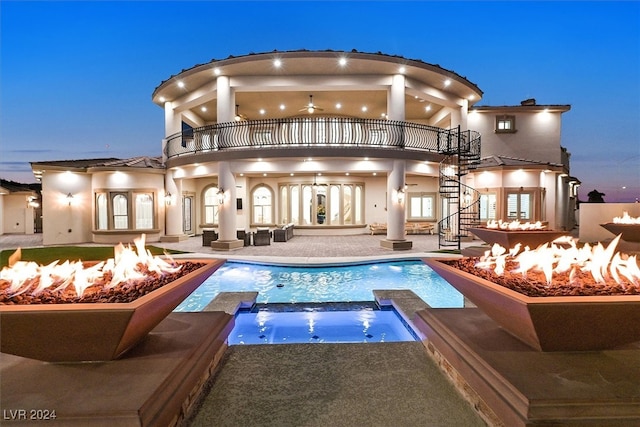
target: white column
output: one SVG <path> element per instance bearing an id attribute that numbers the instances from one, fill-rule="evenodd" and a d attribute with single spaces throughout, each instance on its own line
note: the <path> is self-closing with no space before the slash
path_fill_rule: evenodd
<path id="1" fill-rule="evenodd" d="M 229 163 L 225 161 L 219 162 L 218 183 L 218 188 L 223 190 L 224 194 L 224 198 L 223 203 L 219 205 L 219 211 L 218 215 L 219 225 L 219 241 L 233 241 L 237 240 L 236 229 L 236 216 L 237 212 L 236 203 L 236 185 L 235 178 L 230 168 Z"/>
<path id="2" fill-rule="evenodd" d="M 175 180 L 173 176 L 173 171 L 168 170 L 165 175 L 165 195 L 170 194 L 171 196 L 169 205 L 165 202 L 165 236 L 168 240 L 172 240 L 183 234 L 182 227 L 182 183 L 180 179 Z"/>
<path id="3" fill-rule="evenodd" d="M 467 118 L 468 116 L 468 105 L 469 103 L 467 99 L 463 99 L 462 104 L 459 110 L 460 114 L 459 119 L 459 123 L 461 127 L 461 130 L 467 130 L 468 128 Z"/>
<path id="4" fill-rule="evenodd" d="M 405 171 L 406 165 L 404 160 L 394 160 L 392 171 L 388 174 L 387 181 L 387 239 L 392 241 L 399 240 L 405 240 L 405 206 L 406 202 L 405 197 Z"/>
<path id="5" fill-rule="evenodd" d="M 218 123 L 230 122 L 234 120 L 235 109 L 234 102 L 235 97 L 233 95 L 230 84 L 230 80 L 228 76 L 219 76 L 217 79 L 217 119 Z"/>
<path id="6" fill-rule="evenodd" d="M 397 74 L 392 77 L 392 83 L 388 95 L 388 117 L 390 120 L 403 121 L 405 120 L 405 75 Z"/>
<path id="7" fill-rule="evenodd" d="M 180 132 L 182 128 L 182 124 L 181 115 L 175 112 L 173 102 L 165 102 L 164 106 L 165 118 L 165 137 L 162 142 L 162 147 L 163 163 L 165 163 L 167 159 L 166 156 L 166 149 L 165 149 L 167 141 L 166 138 L 171 135 Z"/>

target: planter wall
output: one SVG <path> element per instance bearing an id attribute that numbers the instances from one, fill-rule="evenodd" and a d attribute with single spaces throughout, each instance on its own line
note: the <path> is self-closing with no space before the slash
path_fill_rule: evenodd
<path id="1" fill-rule="evenodd" d="M 170 313 L 225 261 L 206 259 L 208 260 L 189 260 L 206 264 L 202 267 L 129 303 L 34 304 L 30 305 L 0 305 L 0 352 L 51 362 L 105 361 L 119 358 L 143 338 L 161 321 Z"/>
<path id="2" fill-rule="evenodd" d="M 529 297 L 489 281 L 460 270 L 444 263 L 439 259 L 424 258 L 424 262 L 428 265 L 505 330 L 533 348 L 542 351 L 577 351 L 610 349 L 640 340 L 640 296 L 582 296 L 550 297 Z"/>

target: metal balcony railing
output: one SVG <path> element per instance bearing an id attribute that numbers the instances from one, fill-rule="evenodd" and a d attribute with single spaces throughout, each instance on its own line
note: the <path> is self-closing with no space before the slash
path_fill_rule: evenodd
<path id="1" fill-rule="evenodd" d="M 166 139 L 165 152 L 166 159 L 215 151 L 244 149 L 304 147 L 372 147 L 384 149 L 413 150 L 441 153 L 467 151 L 472 147 L 457 147 L 460 142 L 468 144 L 470 138 L 460 138 L 458 129 L 444 129 L 416 123 L 386 120 L 315 116 L 280 119 L 273 119 L 220 123 L 187 130 L 170 136 Z"/>

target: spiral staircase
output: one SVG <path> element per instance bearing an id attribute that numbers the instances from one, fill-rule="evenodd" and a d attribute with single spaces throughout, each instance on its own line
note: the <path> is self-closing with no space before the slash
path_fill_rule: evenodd
<path id="1" fill-rule="evenodd" d="M 455 248 L 460 251 L 462 241 L 471 238 L 470 228 L 480 224 L 480 193 L 473 188 L 461 182 L 462 178 L 477 167 L 480 159 L 480 134 L 471 130 L 461 131 L 459 127 L 444 135 L 443 139 L 438 142 L 438 151 L 445 156 L 439 166 L 439 192 L 442 202 L 442 220 L 438 222 L 439 248 Z"/>

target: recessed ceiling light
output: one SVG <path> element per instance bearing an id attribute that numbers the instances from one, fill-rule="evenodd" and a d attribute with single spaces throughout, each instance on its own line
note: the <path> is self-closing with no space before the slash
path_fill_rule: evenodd
<path id="1" fill-rule="evenodd" d="M 166 100 L 166 98 L 162 96 L 159 98 L 160 103 L 161 102 L 165 102 Z"/>
<path id="2" fill-rule="evenodd" d="M 204 106 L 200 108 L 202 109 L 201 110 L 202 112 L 206 112 L 207 110 L 208 109 Z"/>
<path id="3" fill-rule="evenodd" d="M 444 83 L 445 87 L 450 85 L 451 84 L 451 80 L 450 79 L 446 79 Z"/>
<path id="4" fill-rule="evenodd" d="M 290 173 L 290 176 L 294 176 L 294 173 Z"/>
<path id="5" fill-rule="evenodd" d="M 399 73 L 404 74 L 406 72 L 406 68 L 403 66 L 399 68 Z"/>
<path id="6" fill-rule="evenodd" d="M 343 57 L 341 57 L 338 62 L 340 66 L 346 66 L 347 62 L 347 59 Z"/>
<path id="7" fill-rule="evenodd" d="M 475 98 L 475 94 L 474 96 L 473 94 L 469 96 L 468 99 L 469 100 L 474 100 Z"/>
<path id="8" fill-rule="evenodd" d="M 285 110 L 285 108 L 286 108 L 284 104 L 280 104 L 279 108 L 281 109 L 279 110 Z"/>
<path id="9" fill-rule="evenodd" d="M 214 73 L 215 75 L 219 75 L 221 74 L 221 70 L 217 67 L 215 68 L 214 69 Z"/>
<path id="10" fill-rule="evenodd" d="M 273 62 L 274 67 L 279 68 L 281 67 L 282 63 L 280 59 L 275 59 Z"/>
<path id="11" fill-rule="evenodd" d="M 337 108 L 335 109 L 341 109 L 342 106 L 341 103 L 336 103 L 335 107 Z"/>
<path id="12" fill-rule="evenodd" d="M 425 111 L 431 111 L 431 105 L 428 105 L 425 107 Z"/>
<path id="13" fill-rule="evenodd" d="M 262 158 L 258 158 L 258 159 L 256 160 L 260 162 L 264 160 Z"/>
<path id="14" fill-rule="evenodd" d="M 179 86 L 177 87 L 184 88 L 185 86 L 184 82 L 180 81 L 178 81 L 177 85 Z"/>
<path id="15" fill-rule="evenodd" d="M 367 161 L 369 160 L 369 157 L 365 157 L 364 160 Z"/>
<path id="16" fill-rule="evenodd" d="M 238 174 L 242 177 L 243 175 L 244 177 L 244 173 L 243 173 Z"/>
<path id="17" fill-rule="evenodd" d="M 348 172 L 346 172 L 345 175 L 348 176 L 351 174 Z"/>
<path id="18" fill-rule="evenodd" d="M 373 172 L 373 176 L 376 176 L 377 174 L 377 172 Z"/>
<path id="19" fill-rule="evenodd" d="M 259 112 L 262 116 L 263 115 L 266 113 L 266 110 L 264 109 L 260 109 Z"/>
<path id="20" fill-rule="evenodd" d="M 368 110 L 367 106 L 364 106 L 361 108 L 362 112 L 366 112 Z"/>
<path id="21" fill-rule="evenodd" d="M 384 118 L 386 117 L 386 113 L 381 113 L 381 117 Z"/>
<path id="22" fill-rule="evenodd" d="M 263 173 L 263 177 L 266 177 L 267 175 L 267 173 Z"/>

